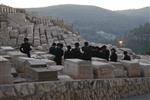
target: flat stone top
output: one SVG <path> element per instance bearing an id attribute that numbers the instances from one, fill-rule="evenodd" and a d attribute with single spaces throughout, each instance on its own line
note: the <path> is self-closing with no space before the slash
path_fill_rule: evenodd
<path id="1" fill-rule="evenodd" d="M 103 65 L 109 65 L 111 64 L 103 62 L 97 61 L 92 61 L 92 65 L 98 66 Z"/>
<path id="2" fill-rule="evenodd" d="M 56 71 L 56 70 L 51 69 L 47 67 L 43 67 L 45 68 L 33 68 L 31 69 L 37 72 L 45 72 Z"/>
<path id="3" fill-rule="evenodd" d="M 85 60 L 77 59 L 66 59 L 66 61 L 69 61 L 77 63 L 79 62 L 83 62 Z"/>
<path id="4" fill-rule="evenodd" d="M 93 57 L 92 56 L 92 61 L 108 61 L 106 60 L 101 58 Z"/>
<path id="5" fill-rule="evenodd" d="M 46 54 L 46 52 L 38 51 L 36 51 L 32 53 L 36 54 Z"/>
<path id="6" fill-rule="evenodd" d="M 140 63 L 136 60 L 126 61 L 128 60 L 122 60 L 121 63 L 132 64 L 138 64 Z"/>
<path id="7" fill-rule="evenodd" d="M 8 62 L 8 60 L 1 56 L 0 57 L 0 62 Z"/>
<path id="8" fill-rule="evenodd" d="M 150 63 L 146 63 L 140 62 L 139 64 L 141 65 L 150 67 Z"/>
<path id="9" fill-rule="evenodd" d="M 46 62 L 38 59 L 33 59 L 35 60 L 28 60 L 27 63 L 28 63 L 32 66 L 37 65 L 46 65 Z"/>
<path id="10" fill-rule="evenodd" d="M 10 46 L 1 46 L 0 48 L 3 50 L 14 50 L 14 48 Z"/>
<path id="11" fill-rule="evenodd" d="M 50 68 L 50 69 L 59 71 L 62 70 L 63 70 L 64 66 L 58 65 L 53 65 L 48 67 Z"/>
<path id="12" fill-rule="evenodd" d="M 54 63 L 54 61 L 47 59 L 40 59 L 40 60 L 45 62 L 48 63 Z"/>
<path id="13" fill-rule="evenodd" d="M 12 51 L 8 52 L 8 55 L 17 56 L 26 56 L 26 54 L 24 54 L 19 51 Z"/>

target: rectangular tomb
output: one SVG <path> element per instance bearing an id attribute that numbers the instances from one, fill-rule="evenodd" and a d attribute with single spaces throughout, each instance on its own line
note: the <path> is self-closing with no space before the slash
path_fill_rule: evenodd
<path id="1" fill-rule="evenodd" d="M 47 67 L 41 68 L 33 68 L 29 67 L 27 73 L 27 77 L 34 81 L 48 81 L 57 80 L 58 79 L 57 76 L 57 71 L 55 70 L 53 70 Z"/>
<path id="2" fill-rule="evenodd" d="M 66 61 L 65 59 L 64 66 L 64 70 L 63 70 L 65 74 L 70 75 L 72 78 L 77 79 L 92 79 L 93 77 L 93 70 L 91 64 L 91 62 L 89 61 L 87 61 L 79 59 L 67 59 Z"/>
<path id="3" fill-rule="evenodd" d="M 150 77 L 150 64 L 148 63 L 141 63 L 140 61 L 141 73 L 142 71 L 142 76 L 146 77 Z"/>
<path id="4" fill-rule="evenodd" d="M 9 61 L 1 56 L 0 57 L 0 84 L 8 84 L 12 83 L 11 71 L 11 67 Z"/>
<path id="5" fill-rule="evenodd" d="M 122 61 L 121 62 L 125 68 L 126 71 L 127 69 L 127 73 L 128 77 L 140 77 L 141 75 L 141 70 L 138 62 L 133 60 L 134 61 L 124 61 L 126 60 Z"/>
<path id="6" fill-rule="evenodd" d="M 97 78 L 95 79 L 100 78 L 114 78 L 113 67 L 111 64 L 97 61 L 92 61 L 92 65 L 94 70 L 93 69 L 94 73 L 94 78 Z"/>

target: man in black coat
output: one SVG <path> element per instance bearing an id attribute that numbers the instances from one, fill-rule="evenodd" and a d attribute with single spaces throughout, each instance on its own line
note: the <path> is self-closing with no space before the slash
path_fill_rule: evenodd
<path id="1" fill-rule="evenodd" d="M 116 53 L 116 51 L 113 47 L 111 50 L 110 61 L 117 62 L 118 57 Z"/>
<path id="2" fill-rule="evenodd" d="M 72 49 L 72 58 L 76 58 L 81 59 L 81 56 L 82 54 L 79 47 L 79 43 L 75 43 L 75 47 L 76 48 Z"/>
<path id="3" fill-rule="evenodd" d="M 31 57 L 30 52 L 32 49 L 31 48 L 31 44 L 27 41 L 29 41 L 28 38 L 24 38 L 24 43 L 21 44 L 20 49 L 21 52 L 27 54 L 28 57 Z"/>
<path id="4" fill-rule="evenodd" d="M 130 62 L 131 58 L 130 56 L 129 56 L 127 51 L 124 51 L 124 56 L 123 60 L 129 60 Z"/>
<path id="5" fill-rule="evenodd" d="M 67 47 L 67 51 L 65 51 L 64 55 L 64 59 L 68 59 L 72 58 L 72 54 L 71 47 L 69 44 Z"/>
<path id="6" fill-rule="evenodd" d="M 106 47 L 105 45 L 101 47 L 102 52 L 101 53 L 101 58 L 106 59 L 108 62 L 109 60 L 110 53 L 108 49 L 107 50 L 107 45 Z"/>
<path id="7" fill-rule="evenodd" d="M 83 47 L 82 48 L 83 53 L 82 58 L 82 59 L 87 60 L 91 60 L 92 56 L 92 51 L 90 47 L 89 48 L 89 43 L 87 42 L 85 42 Z"/>
<path id="8" fill-rule="evenodd" d="M 55 53 L 55 56 L 54 61 L 55 61 L 57 65 L 62 65 L 62 57 L 64 53 L 63 48 L 63 44 L 58 43 L 57 46 Z"/>
<path id="9" fill-rule="evenodd" d="M 51 47 L 49 49 L 49 53 L 55 55 L 56 51 L 56 43 L 53 43 Z"/>

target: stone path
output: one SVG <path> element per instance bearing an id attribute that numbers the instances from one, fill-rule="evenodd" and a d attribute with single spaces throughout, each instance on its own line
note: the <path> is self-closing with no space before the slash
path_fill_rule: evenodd
<path id="1" fill-rule="evenodd" d="M 126 99 L 120 99 L 123 100 L 150 100 L 150 94 L 146 94 L 146 95 L 139 96 L 124 98 Z"/>

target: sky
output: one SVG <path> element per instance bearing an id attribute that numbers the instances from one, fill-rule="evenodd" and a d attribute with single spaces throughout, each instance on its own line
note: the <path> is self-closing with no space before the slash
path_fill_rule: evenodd
<path id="1" fill-rule="evenodd" d="M 44 7 L 55 5 L 66 4 L 72 4 L 89 5 L 98 6 L 106 9 L 113 10 L 119 10 L 132 9 L 136 9 L 145 7 L 150 6 L 150 0 L 0 0 L 0 4 L 3 4 L 8 5 L 14 7 L 23 8 Z"/>

